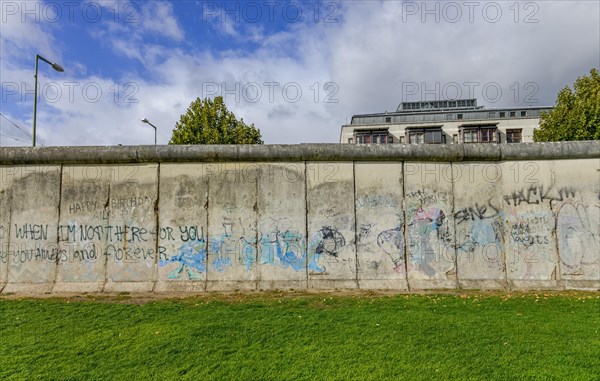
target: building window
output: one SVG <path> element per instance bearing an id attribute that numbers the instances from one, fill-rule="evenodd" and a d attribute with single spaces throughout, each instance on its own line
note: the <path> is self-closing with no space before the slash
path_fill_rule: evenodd
<path id="1" fill-rule="evenodd" d="M 462 133 L 463 143 L 497 143 L 497 128 L 488 126 L 482 126 L 480 127 L 473 127 L 463 128 Z"/>
<path id="2" fill-rule="evenodd" d="M 385 120 L 386 123 L 391 123 L 391 117 L 386 117 Z"/>
<path id="3" fill-rule="evenodd" d="M 387 131 L 368 131 L 356 133 L 356 142 L 359 144 L 387 144 L 389 135 Z"/>
<path id="4" fill-rule="evenodd" d="M 495 117 L 495 113 L 493 112 L 489 112 L 488 115 L 489 118 L 493 118 Z"/>
<path id="5" fill-rule="evenodd" d="M 521 111 L 520 116 L 522 117 L 526 117 L 527 115 L 527 111 Z"/>
<path id="6" fill-rule="evenodd" d="M 495 140 L 496 128 L 482 128 L 480 131 L 480 141 L 483 143 L 490 143 L 495 142 Z"/>
<path id="7" fill-rule="evenodd" d="M 446 120 L 452 120 L 453 118 L 453 114 L 446 114 Z"/>
<path id="8" fill-rule="evenodd" d="M 427 129 L 429 130 L 425 130 L 425 139 L 424 139 L 426 144 L 442 144 L 443 134 L 441 129 Z"/>
<path id="9" fill-rule="evenodd" d="M 501 112 L 499 113 L 500 117 L 501 118 L 505 118 L 506 116 L 506 112 Z"/>
<path id="10" fill-rule="evenodd" d="M 507 141 L 507 143 L 521 143 L 522 141 L 522 129 L 508 129 L 506 133 Z"/>
<path id="11" fill-rule="evenodd" d="M 411 144 L 423 144 L 424 142 L 424 134 L 422 130 L 418 131 L 410 131 L 408 137 L 408 143 Z"/>
<path id="12" fill-rule="evenodd" d="M 462 120 L 463 118 L 463 114 L 457 114 L 457 118 L 458 120 Z"/>
<path id="13" fill-rule="evenodd" d="M 444 138 L 441 128 L 428 128 L 426 129 L 410 129 L 408 132 L 408 144 L 440 144 L 445 143 Z"/>
<path id="14" fill-rule="evenodd" d="M 516 117 L 516 113 L 517 112 L 514 111 L 510 112 L 510 117 Z"/>
<path id="15" fill-rule="evenodd" d="M 463 130 L 463 142 L 466 143 L 474 143 L 478 142 L 478 136 L 477 129 L 467 129 Z"/>
<path id="16" fill-rule="evenodd" d="M 349 144 L 353 144 L 353 138 L 348 138 L 348 142 Z"/>

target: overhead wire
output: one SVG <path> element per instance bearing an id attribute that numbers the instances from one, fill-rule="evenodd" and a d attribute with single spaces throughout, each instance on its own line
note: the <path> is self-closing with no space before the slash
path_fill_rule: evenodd
<path id="1" fill-rule="evenodd" d="M 0 136 L 6 137 L 20 142 L 28 143 L 28 142 L 12 136 L 1 133 L 0 132 Z"/>
<path id="2" fill-rule="evenodd" d="M 14 122 L 2 113 L 0 111 L 0 116 L 4 117 L 5 119 L 11 123 L 11 124 L 24 133 L 29 137 L 32 138 L 32 135 L 28 132 L 19 126 Z M 17 138 L 13 137 L 9 135 L 3 134 L 0 133 L 0 136 L 4 136 L 22 142 L 28 143 L 27 141 L 21 140 Z M 45 146 L 43 144 L 39 143 L 37 143 L 41 146 Z"/>
<path id="3" fill-rule="evenodd" d="M 28 132 L 19 126 L 7 117 L 2 113 L 0 111 L 0 115 L 10 122 L 13 125 L 21 131 L 27 135 L 31 138 L 32 138 L 32 135 Z"/>

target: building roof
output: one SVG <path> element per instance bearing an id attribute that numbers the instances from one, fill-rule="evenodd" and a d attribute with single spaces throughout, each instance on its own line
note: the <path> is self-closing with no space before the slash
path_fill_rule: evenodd
<path id="1" fill-rule="evenodd" d="M 413 110 L 411 105 L 411 110 L 403 110 L 391 112 L 352 115 L 351 125 L 391 124 L 406 123 L 438 122 L 458 120 L 473 120 L 527 118 L 539 118 L 541 112 L 551 110 L 553 106 L 543 106 L 533 107 L 529 106 L 521 107 L 495 108 L 487 109 L 482 106 L 477 107 L 476 102 L 468 103 L 474 106 L 465 106 L 450 108 L 425 108 Z M 436 101 L 437 103 L 431 106 L 441 106 L 450 101 Z M 403 102 L 399 108 L 406 107 L 409 102 Z M 513 111 L 515 116 L 510 116 Z M 420 107 L 421 105 L 413 107 Z"/>

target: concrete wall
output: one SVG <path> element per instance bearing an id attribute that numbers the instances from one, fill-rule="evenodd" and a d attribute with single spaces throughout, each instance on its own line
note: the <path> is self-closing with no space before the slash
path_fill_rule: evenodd
<path id="1" fill-rule="evenodd" d="M 0 148 L 0 290 L 4 293 L 88 292 L 172 292 L 251 289 L 386 289 L 407 291 L 433 289 L 600 289 L 600 141 L 511 145 L 478 145 L 443 147 L 310 145 L 288 146 L 226 146 L 35 148 Z"/>

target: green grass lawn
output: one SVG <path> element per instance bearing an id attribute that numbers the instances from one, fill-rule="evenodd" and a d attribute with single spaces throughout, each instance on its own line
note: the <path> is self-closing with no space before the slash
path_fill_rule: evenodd
<path id="1" fill-rule="evenodd" d="M 89 296 L 67 299 L 30 299 L 0 298 L 0 380 L 143 380 L 147 379 L 234 380 L 330 379 L 381 380 L 389 379 L 428 380 L 438 379 L 509 380 L 528 379 L 600 380 L 600 293 L 575 293 L 428 295 L 353 295 L 284 293 L 211 295 L 183 299 L 141 300 L 128 296 L 113 297 Z"/>

